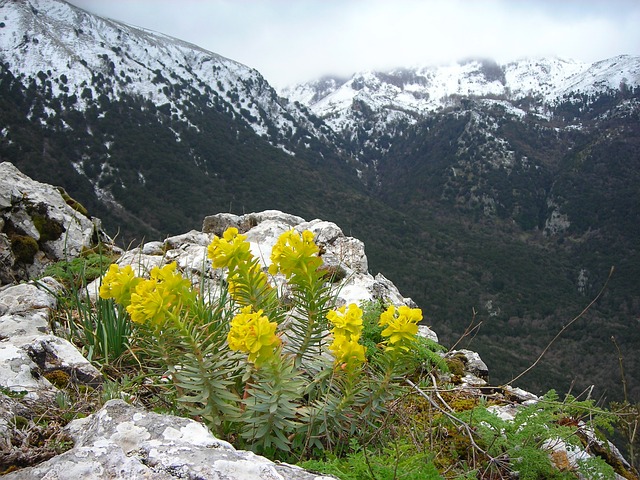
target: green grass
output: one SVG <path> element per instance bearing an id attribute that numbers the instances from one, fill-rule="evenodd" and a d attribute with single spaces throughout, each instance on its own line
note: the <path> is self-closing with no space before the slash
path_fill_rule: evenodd
<path id="1" fill-rule="evenodd" d="M 332 475 L 344 480 L 434 480 L 443 478 L 438 471 L 432 460 L 432 454 L 416 452 L 415 445 L 408 443 L 391 445 L 380 452 L 352 445 L 353 452 L 343 458 L 331 457 L 324 460 L 309 460 L 298 464 L 304 468 L 315 472 Z"/>

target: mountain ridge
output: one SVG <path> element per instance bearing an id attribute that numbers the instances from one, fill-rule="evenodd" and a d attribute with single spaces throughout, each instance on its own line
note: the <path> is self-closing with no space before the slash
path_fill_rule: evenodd
<path id="1" fill-rule="evenodd" d="M 328 98 L 335 95 L 345 86 L 356 92 L 370 86 L 366 81 L 377 82 L 377 87 L 394 86 L 398 92 L 413 95 L 415 99 L 416 111 L 428 111 L 444 106 L 446 97 L 454 95 L 479 96 L 505 96 L 512 100 L 519 100 L 528 96 L 541 96 L 546 103 L 556 102 L 569 93 L 599 93 L 603 91 L 619 89 L 622 82 L 634 87 L 640 85 L 640 56 L 620 55 L 589 63 L 555 57 L 525 57 L 500 64 L 491 59 L 469 60 L 447 64 L 435 64 L 409 68 L 400 68 L 383 71 L 367 70 L 354 73 L 351 77 L 336 77 L 328 76 L 284 88 L 282 92 L 294 100 L 310 106 L 320 103 L 317 111 L 323 111 Z"/>
<path id="2" fill-rule="evenodd" d="M 86 109 L 86 96 L 98 96 L 101 92 L 86 81 L 87 73 L 94 75 L 113 76 L 113 81 L 107 86 L 113 96 L 123 93 L 140 95 L 158 105 L 169 104 L 171 112 L 177 112 L 176 99 L 165 90 L 172 85 L 166 76 L 189 85 L 197 93 L 231 100 L 224 103 L 240 118 L 244 118 L 258 135 L 266 135 L 272 143 L 282 148 L 282 141 L 268 129 L 271 122 L 279 132 L 296 129 L 301 122 L 308 129 L 314 130 L 313 123 L 307 119 L 305 113 L 277 96 L 276 92 L 256 70 L 203 48 L 163 34 L 94 15 L 63 1 L 52 3 L 48 0 L 22 0 L 18 2 L 5 0 L 0 3 L 0 8 L 6 19 L 0 33 L 4 63 L 32 79 L 54 68 L 57 75 L 51 83 L 51 95 L 69 94 L 79 96 L 77 107 Z M 30 43 L 38 46 L 27 53 Z M 47 16 L 44 20 L 39 17 L 40 10 Z M 322 136 L 321 132 L 315 131 L 316 136 Z"/>
<path id="3" fill-rule="evenodd" d="M 282 94 L 309 107 L 315 114 L 327 121 L 337 132 L 352 129 L 359 124 L 359 114 L 365 106 L 387 125 L 393 122 L 404 122 L 411 124 L 428 115 L 456 104 L 461 97 L 490 98 L 509 102 L 512 106 L 511 110 L 519 115 L 530 113 L 547 116 L 549 108 L 563 101 L 564 97 L 580 94 L 594 95 L 620 89 L 625 85 L 632 88 L 640 85 L 640 56 L 621 55 L 589 64 L 555 58 L 530 58 L 499 64 L 492 60 L 475 60 L 444 65 L 396 69 L 388 71 L 367 71 L 356 73 L 348 79 L 328 77 L 286 88 Z M 525 107 L 517 103 L 530 96 L 534 101 Z"/>

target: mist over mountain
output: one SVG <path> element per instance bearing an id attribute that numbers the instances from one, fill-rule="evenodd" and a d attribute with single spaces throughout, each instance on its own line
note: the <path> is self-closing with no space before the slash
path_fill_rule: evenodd
<path id="1" fill-rule="evenodd" d="M 583 389 L 595 383 L 597 391 L 615 399 L 621 396 L 616 341 L 623 355 L 629 391 L 640 399 L 640 332 L 640 252 L 640 58 L 624 55 L 590 64 L 554 58 L 525 59 L 503 65 L 486 59 L 447 65 L 354 74 L 351 78 L 325 78 L 276 92 L 256 70 L 180 40 L 95 16 L 59 0 L 0 0 L 0 161 L 10 161 L 34 179 L 63 186 L 124 243 L 156 238 L 198 227 L 205 216 L 218 212 L 242 213 L 274 208 L 310 219 L 320 216 L 366 242 L 371 270 L 381 272 L 423 308 L 427 323 L 451 346 L 475 322 L 461 344 L 471 344 L 490 366 L 493 383 L 505 383 L 530 365 L 555 334 L 597 295 L 615 266 L 604 293 L 589 311 L 554 344 L 538 367 L 520 381 L 533 391 Z"/>

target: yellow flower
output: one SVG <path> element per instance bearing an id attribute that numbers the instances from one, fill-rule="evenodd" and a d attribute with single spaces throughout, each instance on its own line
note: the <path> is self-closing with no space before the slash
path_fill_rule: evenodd
<path id="1" fill-rule="evenodd" d="M 415 340 L 418 329 L 418 323 L 423 319 L 421 309 L 412 309 L 406 306 L 400 306 L 397 310 L 395 306 L 390 306 L 387 310 L 380 315 L 379 325 L 386 328 L 381 332 L 382 336 L 387 337 L 388 341 L 387 349 L 391 350 L 396 349 L 408 350 L 410 346 Z"/>
<path id="2" fill-rule="evenodd" d="M 214 268 L 232 268 L 238 264 L 243 263 L 252 259 L 252 255 L 250 251 L 250 245 L 246 240 L 246 235 L 238 234 L 238 229 L 234 227 L 230 227 L 224 233 L 222 238 L 215 236 L 207 250 L 208 256 L 212 261 Z"/>
<path id="3" fill-rule="evenodd" d="M 339 335 L 341 334 L 350 337 L 360 337 L 362 330 L 363 323 L 362 316 L 363 312 L 356 304 L 352 303 L 347 307 L 343 306 L 335 310 L 328 311 L 327 318 L 333 326 L 332 331 L 334 335 Z"/>
<path id="4" fill-rule="evenodd" d="M 246 344 L 249 352 L 248 360 L 258 365 L 264 363 L 264 361 L 272 356 L 274 352 L 274 348 L 280 345 L 280 340 L 275 333 L 277 326 L 276 322 L 270 322 L 266 316 L 257 316 L 250 328 L 250 334 L 247 338 Z"/>
<path id="5" fill-rule="evenodd" d="M 273 275 L 280 272 L 289 277 L 301 272 L 305 273 L 315 270 L 321 265 L 322 261 L 317 255 L 320 250 L 313 240 L 314 236 L 312 232 L 308 230 L 303 231 L 301 234 L 291 229 L 280 236 L 271 253 L 271 259 L 272 263 L 268 271 Z"/>
<path id="6" fill-rule="evenodd" d="M 178 296 L 182 296 L 191 292 L 191 284 L 189 280 L 184 278 L 181 274 L 176 272 L 177 265 L 175 261 L 166 265 L 161 268 L 155 266 L 150 273 L 150 278 L 157 281 L 165 292 L 170 292 Z"/>
<path id="7" fill-rule="evenodd" d="M 228 333 L 227 339 L 230 349 L 236 351 L 246 351 L 247 349 L 246 343 L 249 332 L 249 325 L 253 318 L 251 314 L 251 307 L 244 307 L 239 314 L 235 315 L 230 324 L 230 330 Z"/>
<path id="8" fill-rule="evenodd" d="M 161 325 L 166 319 L 168 315 L 175 315 L 183 304 L 192 300 L 193 293 L 190 282 L 177 272 L 175 262 L 160 268 L 154 267 L 150 274 L 150 279 L 141 281 L 132 293 L 130 305 L 127 306 L 127 310 L 133 322 L 140 323 L 149 322 L 156 325 Z"/>
<path id="9" fill-rule="evenodd" d="M 354 337 L 348 337 L 344 335 L 336 335 L 332 343 L 328 348 L 333 352 L 335 359 L 335 363 L 339 364 L 355 362 L 361 363 L 365 361 L 365 347 L 358 342 L 358 338 Z"/>
<path id="10" fill-rule="evenodd" d="M 143 280 L 136 288 L 131 297 L 131 303 L 126 308 L 133 322 L 138 323 L 143 323 L 148 322 L 158 325 L 164 322 L 168 307 L 166 299 L 161 288 L 156 280 Z"/>
<path id="11" fill-rule="evenodd" d="M 99 297 L 106 299 L 112 298 L 118 303 L 126 307 L 130 302 L 131 293 L 142 279 L 135 276 L 131 265 L 127 265 L 121 269 L 117 264 L 111 264 L 102 281 L 99 291 Z"/>
<path id="12" fill-rule="evenodd" d="M 240 313 L 233 318 L 230 324 L 230 330 L 227 337 L 229 348 L 236 351 L 241 351 L 249 354 L 248 360 L 258 366 L 263 364 L 274 356 L 275 350 L 280 344 L 280 339 L 275 332 L 278 325 L 274 322 L 270 322 L 268 318 L 263 313 L 263 309 L 253 313 L 251 306 L 246 306 L 241 309 Z"/>
<path id="13" fill-rule="evenodd" d="M 328 311 L 327 318 L 333 326 L 332 330 L 333 338 L 333 342 L 328 348 L 333 352 L 336 364 L 350 363 L 355 361 L 360 363 L 365 361 L 365 347 L 359 343 L 363 328 L 362 311 L 356 304 L 352 303 L 348 307 L 343 306 L 336 310 Z"/>

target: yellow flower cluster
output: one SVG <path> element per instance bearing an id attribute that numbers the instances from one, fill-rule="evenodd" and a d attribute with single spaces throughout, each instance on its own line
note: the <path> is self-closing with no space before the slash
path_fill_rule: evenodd
<path id="1" fill-rule="evenodd" d="M 251 306 L 245 306 L 232 320 L 230 324 L 230 330 L 227 337 L 230 350 L 241 351 L 249 354 L 248 360 L 253 363 L 258 367 L 262 365 L 274 357 L 276 349 L 280 344 L 280 339 L 275 332 L 278 325 L 274 322 L 270 322 L 267 316 L 263 315 L 262 309 L 254 313 Z"/>
<path id="2" fill-rule="evenodd" d="M 293 229 L 291 229 L 280 236 L 271 253 L 271 259 L 272 263 L 269 269 L 269 273 L 273 275 L 280 272 L 289 278 L 301 272 L 306 274 L 316 271 L 322 262 L 321 258 L 317 256 L 319 249 L 314 240 L 314 236 L 312 232 L 308 230 L 303 231 L 302 235 Z"/>
<path id="3" fill-rule="evenodd" d="M 229 227 L 223 234 L 222 238 L 215 236 L 207 250 L 208 256 L 211 260 L 214 268 L 227 268 L 232 269 L 240 264 L 251 261 L 253 257 L 250 251 L 250 245 L 246 240 L 246 235 L 238 234 L 238 229 L 234 227 Z"/>
<path id="4" fill-rule="evenodd" d="M 117 264 L 111 264 L 103 279 L 99 291 L 100 297 L 106 299 L 112 298 L 118 303 L 126 307 L 130 302 L 132 292 L 142 279 L 136 277 L 131 265 L 127 265 L 121 269 Z"/>
<path id="5" fill-rule="evenodd" d="M 271 293 L 272 288 L 269 284 L 267 276 L 262 270 L 259 262 L 250 251 L 250 244 L 246 239 L 246 235 L 239 234 L 237 228 L 231 226 L 224 233 L 222 238 L 215 236 L 207 250 L 208 257 L 212 260 L 213 268 L 228 268 L 227 280 L 228 284 L 228 292 L 235 302 L 242 305 L 255 305 L 258 301 Z"/>
<path id="6" fill-rule="evenodd" d="M 125 306 L 133 322 L 140 323 L 150 322 L 155 325 L 159 325 L 163 323 L 169 314 L 177 314 L 182 305 L 192 296 L 191 283 L 180 274 L 176 272 L 176 262 L 161 267 L 154 267 L 150 274 L 150 279 L 145 280 L 134 275 L 130 265 L 121 268 L 115 264 L 110 266 L 105 276 L 99 293 L 102 298 L 112 298 L 118 303 Z"/>
<path id="7" fill-rule="evenodd" d="M 328 348 L 333 352 L 336 364 L 348 364 L 354 361 L 360 363 L 365 361 L 365 347 L 358 342 L 362 333 L 363 323 L 362 316 L 363 312 L 357 305 L 352 303 L 347 307 L 343 306 L 336 310 L 328 311 L 327 318 L 333 326 L 331 331 L 333 335 L 333 342 Z"/>
<path id="8" fill-rule="evenodd" d="M 415 341 L 418 328 L 418 324 L 422 319 L 422 312 L 419 308 L 413 309 L 403 305 L 398 308 L 392 305 L 384 312 L 380 315 L 379 324 L 382 327 L 386 327 L 381 333 L 387 340 L 387 349 L 390 350 L 398 349 L 406 351 L 410 349 L 410 347 Z"/>

